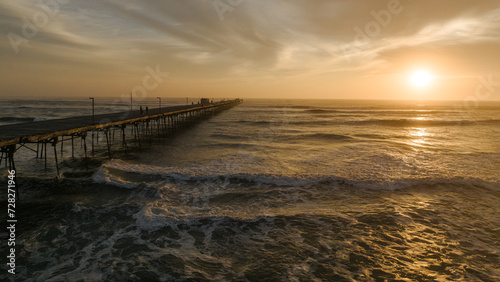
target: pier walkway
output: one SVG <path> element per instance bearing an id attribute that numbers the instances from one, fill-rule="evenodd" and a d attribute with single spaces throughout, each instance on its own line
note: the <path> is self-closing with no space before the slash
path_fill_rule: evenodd
<path id="1" fill-rule="evenodd" d="M 86 137 L 90 131 L 91 135 L 92 155 L 94 151 L 94 143 L 98 142 L 99 133 L 104 133 L 109 154 L 111 158 L 111 149 L 114 140 L 115 130 L 121 130 L 121 144 L 127 150 L 126 127 L 130 128 L 130 133 L 136 142 L 140 145 L 141 139 L 157 135 L 166 135 L 183 126 L 192 122 L 232 107 L 243 101 L 239 99 L 235 99 L 202 105 L 198 104 L 150 109 L 148 113 L 136 111 L 123 112 L 90 116 L 84 116 L 61 119 L 15 124 L 0 126 L 0 165 L 3 159 L 10 169 L 15 169 L 14 156 L 15 152 L 23 147 L 36 152 L 36 157 L 45 158 L 45 169 L 47 165 L 47 144 L 51 144 L 54 148 L 54 154 L 58 178 L 59 172 L 56 144 L 61 142 L 61 157 L 63 153 L 63 142 L 71 139 L 71 153 L 74 158 L 74 138 L 81 138 L 84 145 L 85 157 L 87 157 L 87 146 Z M 30 143 L 36 143 L 36 150 L 25 145 Z"/>

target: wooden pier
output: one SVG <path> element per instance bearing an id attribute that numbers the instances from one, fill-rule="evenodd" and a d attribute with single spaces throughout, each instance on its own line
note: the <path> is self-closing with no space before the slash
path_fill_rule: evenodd
<path id="1" fill-rule="evenodd" d="M 15 169 L 14 155 L 20 148 L 25 148 L 36 153 L 36 158 L 45 158 L 45 170 L 47 166 L 47 145 L 49 144 L 53 147 L 54 157 L 58 178 L 59 170 L 57 144 L 61 144 L 60 154 L 63 158 L 63 142 L 71 142 L 71 154 L 74 158 L 74 141 L 79 138 L 83 144 L 84 154 L 87 158 L 87 137 L 90 136 L 91 153 L 94 154 L 95 146 L 99 141 L 99 135 L 103 133 L 109 157 L 111 158 L 115 135 L 115 131 L 119 131 L 119 138 L 124 149 L 128 151 L 127 134 L 140 146 L 147 139 L 151 140 L 152 136 L 166 136 L 191 123 L 237 105 L 243 101 L 238 99 L 207 104 L 200 104 L 181 106 L 175 106 L 149 110 L 146 114 L 141 111 L 134 111 L 88 116 L 15 124 L 0 126 L 0 166 L 3 160 L 10 170 Z M 27 144 L 36 144 L 36 149 L 27 146 Z"/>

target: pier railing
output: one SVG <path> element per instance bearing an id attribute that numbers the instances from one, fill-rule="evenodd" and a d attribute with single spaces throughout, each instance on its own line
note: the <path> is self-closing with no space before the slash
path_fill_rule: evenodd
<path id="1" fill-rule="evenodd" d="M 143 114 L 138 111 L 98 115 L 94 117 L 101 122 L 94 123 L 90 116 L 78 117 L 0 126 L 0 166 L 3 160 L 10 171 L 15 169 L 14 155 L 21 148 L 26 148 L 36 153 L 36 158 L 45 158 L 45 169 L 47 169 L 47 144 L 52 145 L 58 178 L 59 172 L 57 144 L 61 144 L 60 154 L 62 159 L 64 141 L 71 141 L 71 154 L 74 158 L 74 139 L 81 138 L 83 145 L 85 158 L 87 156 L 87 136 L 91 135 L 91 150 L 93 155 L 95 150 L 94 146 L 98 142 L 100 133 L 104 134 L 106 140 L 107 150 L 110 158 L 112 153 L 112 145 L 114 144 L 115 130 L 121 131 L 120 137 L 123 148 L 127 151 L 128 149 L 126 128 L 129 127 L 134 141 L 141 147 L 141 140 L 150 139 L 155 136 L 165 136 L 173 133 L 188 124 L 232 107 L 241 103 L 242 99 L 236 99 L 203 105 L 177 106 L 165 108 L 155 114 Z M 36 149 L 28 147 L 29 143 L 36 144 Z"/>

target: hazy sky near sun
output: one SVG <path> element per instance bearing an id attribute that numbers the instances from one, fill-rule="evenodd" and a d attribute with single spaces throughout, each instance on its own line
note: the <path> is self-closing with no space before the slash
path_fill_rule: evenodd
<path id="1" fill-rule="evenodd" d="M 180 1 L 96 0 L 45 0 L 39 1 L 17 0 L 0 0 L 0 97 L 41 96 L 119 96 L 134 91 L 134 95 L 149 97 L 214 97 L 378 99 L 447 99 L 462 100 L 474 94 L 480 100 L 500 100 L 500 1 L 436 0 L 349 0 L 184 0 Z M 416 87 L 408 81 L 412 73 L 423 68 L 434 77 L 427 87 Z M 149 75 L 159 71 L 163 74 Z"/>

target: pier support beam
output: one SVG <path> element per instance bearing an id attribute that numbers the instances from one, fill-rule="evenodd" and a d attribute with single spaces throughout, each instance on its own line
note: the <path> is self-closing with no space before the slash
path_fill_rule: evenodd
<path id="1" fill-rule="evenodd" d="M 52 140 L 52 145 L 54 149 L 54 154 L 56 170 L 57 174 L 56 176 L 59 180 L 60 174 L 58 162 L 57 153 L 57 145 L 58 139 L 57 137 Z"/>
<path id="2" fill-rule="evenodd" d="M 125 128 L 126 130 L 126 125 L 122 125 L 121 127 L 122 135 L 122 144 L 124 148 L 126 153 L 128 153 L 128 149 L 126 139 Z"/>
<path id="3" fill-rule="evenodd" d="M 63 146 L 64 136 L 62 136 L 61 139 L 61 145 L 60 150 L 61 152 L 60 151 L 61 155 L 61 161 L 63 158 Z"/>
<path id="4" fill-rule="evenodd" d="M 40 144 L 40 142 L 42 142 L 40 148 L 41 146 L 40 150 L 40 154 L 39 158 L 43 158 L 44 149 L 44 145 L 43 141 L 39 141 L 38 140 L 38 144 Z"/>
<path id="5" fill-rule="evenodd" d="M 106 141 L 107 145 L 108 153 L 110 159 L 112 158 L 111 151 L 111 145 L 110 128 L 106 128 L 104 132 L 106 137 Z"/>
<path id="6" fill-rule="evenodd" d="M 82 134 L 82 138 L 84 149 L 85 158 L 88 158 L 87 153 L 87 146 L 86 142 L 87 132 L 85 132 L 83 136 Z"/>
<path id="7" fill-rule="evenodd" d="M 134 123 L 134 126 L 136 133 L 135 135 L 140 148 L 141 145 L 140 136 L 139 124 L 138 126 L 137 122 L 135 125 Z"/>
<path id="8" fill-rule="evenodd" d="M 167 137 L 172 133 L 180 130 L 184 127 L 202 120 L 219 113 L 224 110 L 241 103 L 241 100 L 237 99 L 233 101 L 190 107 L 178 107 L 169 112 L 160 113 L 156 115 L 138 116 L 129 119 L 117 120 L 112 119 L 107 123 L 87 125 L 82 127 L 67 129 L 65 124 L 53 121 L 56 130 L 27 135 L 9 128 L 12 132 L 6 135 L 18 137 L 7 139 L 3 138 L 0 133 L 0 166 L 3 160 L 6 167 L 15 167 L 13 156 L 15 151 L 24 147 L 36 153 L 36 158 L 44 158 L 44 163 L 45 171 L 47 171 L 47 146 L 49 142 L 54 148 L 54 156 L 58 177 L 60 176 L 59 163 L 57 152 L 57 143 L 61 141 L 60 154 L 60 159 L 64 160 L 64 136 L 71 137 L 71 158 L 75 157 L 74 139 L 79 137 L 85 154 L 85 158 L 88 158 L 87 153 L 87 148 L 86 137 L 91 133 L 92 156 L 94 156 L 97 149 L 94 144 L 99 145 L 99 132 L 104 130 L 108 153 L 110 159 L 112 155 L 111 151 L 114 140 L 114 131 L 120 128 L 122 131 L 122 145 L 127 153 L 130 144 L 127 145 L 126 126 L 130 125 L 131 135 L 129 141 L 135 140 L 139 146 L 143 145 L 148 138 L 151 144 L 153 139 L 160 137 Z M 36 143 L 36 150 L 24 145 L 29 143 Z M 69 142 L 69 137 L 65 140 Z"/>
<path id="9" fill-rule="evenodd" d="M 47 142 L 45 141 L 43 141 L 44 151 L 44 166 L 46 172 L 47 169 Z"/>

